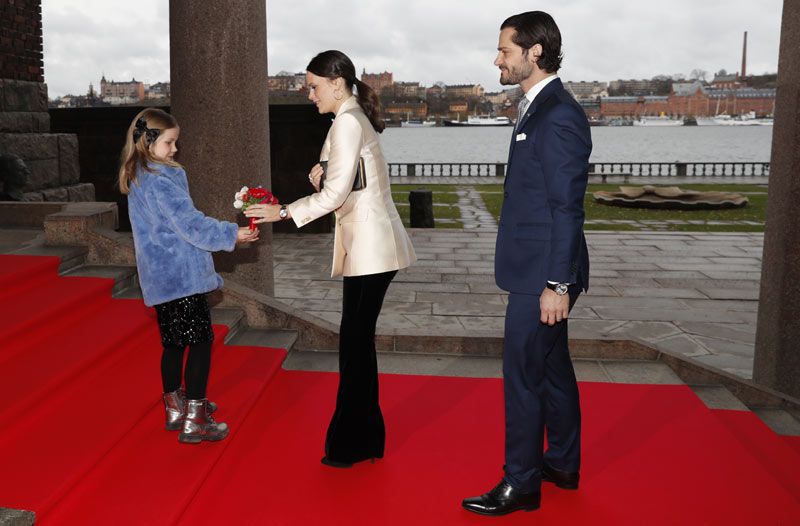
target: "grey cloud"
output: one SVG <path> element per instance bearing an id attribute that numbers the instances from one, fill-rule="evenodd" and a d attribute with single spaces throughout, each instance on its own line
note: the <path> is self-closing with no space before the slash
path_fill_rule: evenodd
<path id="1" fill-rule="evenodd" d="M 481 1 L 371 0 L 303 1 L 271 0 L 267 2 L 269 72 L 302 71 L 310 58 L 321 50 L 335 48 L 349 53 L 359 71 L 393 71 L 396 80 L 419 81 L 427 85 L 439 80 L 449 83 L 479 82 L 489 90 L 500 89 L 496 67 L 492 66 L 500 23 L 509 15 L 539 6 L 520 0 Z M 749 30 L 748 72 L 776 71 L 782 0 L 694 1 L 615 0 L 593 1 L 570 0 L 541 6 L 555 17 L 563 33 L 565 58 L 561 75 L 568 80 L 612 80 L 618 78 L 649 78 L 657 74 L 688 73 L 697 67 L 712 73 L 722 68 L 736 72 L 740 66 L 742 31 Z M 45 75 L 52 95 L 85 92 L 90 81 L 96 83 L 101 73 L 116 79 L 169 80 L 168 3 L 164 0 L 139 0 L 135 3 L 95 0 L 44 0 Z"/>

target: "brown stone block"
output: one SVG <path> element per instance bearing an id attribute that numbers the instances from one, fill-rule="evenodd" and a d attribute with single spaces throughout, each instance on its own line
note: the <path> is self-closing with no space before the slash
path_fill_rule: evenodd
<path id="1" fill-rule="evenodd" d="M 93 184 L 89 183 L 83 183 L 67 187 L 68 195 L 68 200 L 71 202 L 88 202 L 95 201 L 95 189 Z"/>
<path id="2" fill-rule="evenodd" d="M 52 202 L 65 202 L 69 201 L 69 196 L 67 188 L 63 187 L 56 188 L 52 188 L 41 191 L 45 201 Z"/>
<path id="3" fill-rule="evenodd" d="M 34 129 L 35 125 L 30 117 L 31 113 L 19 112 L 2 112 L 0 115 L 0 132 L 13 133 L 26 133 L 38 131 L 39 130 Z"/>
<path id="4" fill-rule="evenodd" d="M 25 112 L 47 112 L 47 93 L 46 88 L 43 84 L 36 82 L 12 80 L 6 80 L 3 88 L 4 111 Z"/>
<path id="5" fill-rule="evenodd" d="M 34 125 L 33 127 L 35 132 L 42 133 L 48 133 L 50 130 L 50 117 L 49 113 L 45 112 L 33 112 L 29 115 L 31 115 Z"/>
<path id="6" fill-rule="evenodd" d="M 71 185 L 79 182 L 80 178 L 80 169 L 78 153 L 78 142 L 77 135 L 71 134 L 57 134 L 58 142 L 59 172 L 59 180 L 62 185 Z"/>
<path id="7" fill-rule="evenodd" d="M 57 159 L 44 159 L 40 160 L 24 160 L 30 171 L 30 175 L 28 183 L 25 187 L 25 191 L 34 191 L 46 188 L 54 187 L 59 185 L 58 168 L 58 163 Z"/>
<path id="8" fill-rule="evenodd" d="M 0 112 L 0 133 L 48 133 L 50 124 L 50 118 L 48 113 L 36 112 Z"/>
<path id="9" fill-rule="evenodd" d="M 12 133 L 0 133 L 0 151 L 17 155 L 27 162 L 31 160 L 50 159 L 54 159 L 58 158 L 58 141 L 57 136 L 52 134 Z"/>
<path id="10" fill-rule="evenodd" d="M 23 194 L 23 202 L 40 202 L 45 201 L 41 192 L 28 192 Z"/>

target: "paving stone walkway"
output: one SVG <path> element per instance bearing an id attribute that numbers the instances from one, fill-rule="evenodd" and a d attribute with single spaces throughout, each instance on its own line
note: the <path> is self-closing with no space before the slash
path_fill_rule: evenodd
<path id="1" fill-rule="evenodd" d="M 744 378 L 751 378 L 763 240 L 763 233 L 587 232 L 591 261 L 591 286 L 588 294 L 582 295 L 572 313 L 570 336 L 574 338 L 614 338 L 639 340 L 659 349 L 677 352 Z M 391 287 L 378 325 L 381 330 L 425 329 L 476 330 L 501 336 L 507 295 L 494 285 L 493 262 L 496 231 L 482 230 L 409 230 L 420 261 L 399 273 Z M 332 235 L 274 235 L 276 297 L 311 314 L 338 324 L 341 305 L 341 280 L 329 278 L 332 248 Z"/>
<path id="2" fill-rule="evenodd" d="M 473 186 L 462 186 L 455 189 L 459 198 L 457 204 L 461 213 L 461 221 L 465 230 L 482 229 L 497 230 L 497 222 L 492 214 L 488 211 L 480 194 Z"/>

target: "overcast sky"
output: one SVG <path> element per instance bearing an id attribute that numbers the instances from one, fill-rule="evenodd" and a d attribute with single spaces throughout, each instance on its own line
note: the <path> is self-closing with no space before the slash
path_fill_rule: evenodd
<path id="1" fill-rule="evenodd" d="M 334 48 L 349 54 L 360 74 L 363 67 L 369 72 L 392 71 L 396 81 L 419 81 L 428 87 L 439 80 L 449 84 L 480 83 L 489 91 L 499 90 L 498 71 L 493 65 L 500 23 L 509 15 L 532 9 L 543 9 L 553 15 L 562 32 L 564 59 L 560 76 L 566 80 L 593 80 L 608 81 L 620 78 L 650 78 L 659 74 L 689 74 L 693 69 L 739 71 L 741 64 L 742 35 L 748 30 L 748 74 L 775 72 L 777 68 L 782 1 L 654 0 L 564 0 L 545 4 L 512 0 L 269 0 L 267 4 L 268 72 L 303 71 L 310 58 L 319 51 Z M 169 80 L 168 0 L 43 0 L 44 69 L 50 97 L 86 93 L 90 82 L 97 87 L 102 73 L 110 80 L 138 79 L 150 83 Z"/>

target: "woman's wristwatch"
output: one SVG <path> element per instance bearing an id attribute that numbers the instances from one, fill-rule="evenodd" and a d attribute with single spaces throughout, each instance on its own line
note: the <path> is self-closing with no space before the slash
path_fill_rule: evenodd
<path id="1" fill-rule="evenodd" d="M 288 216 L 288 211 L 286 205 L 282 205 L 280 208 L 279 212 L 279 216 L 281 220 L 285 220 Z"/>

